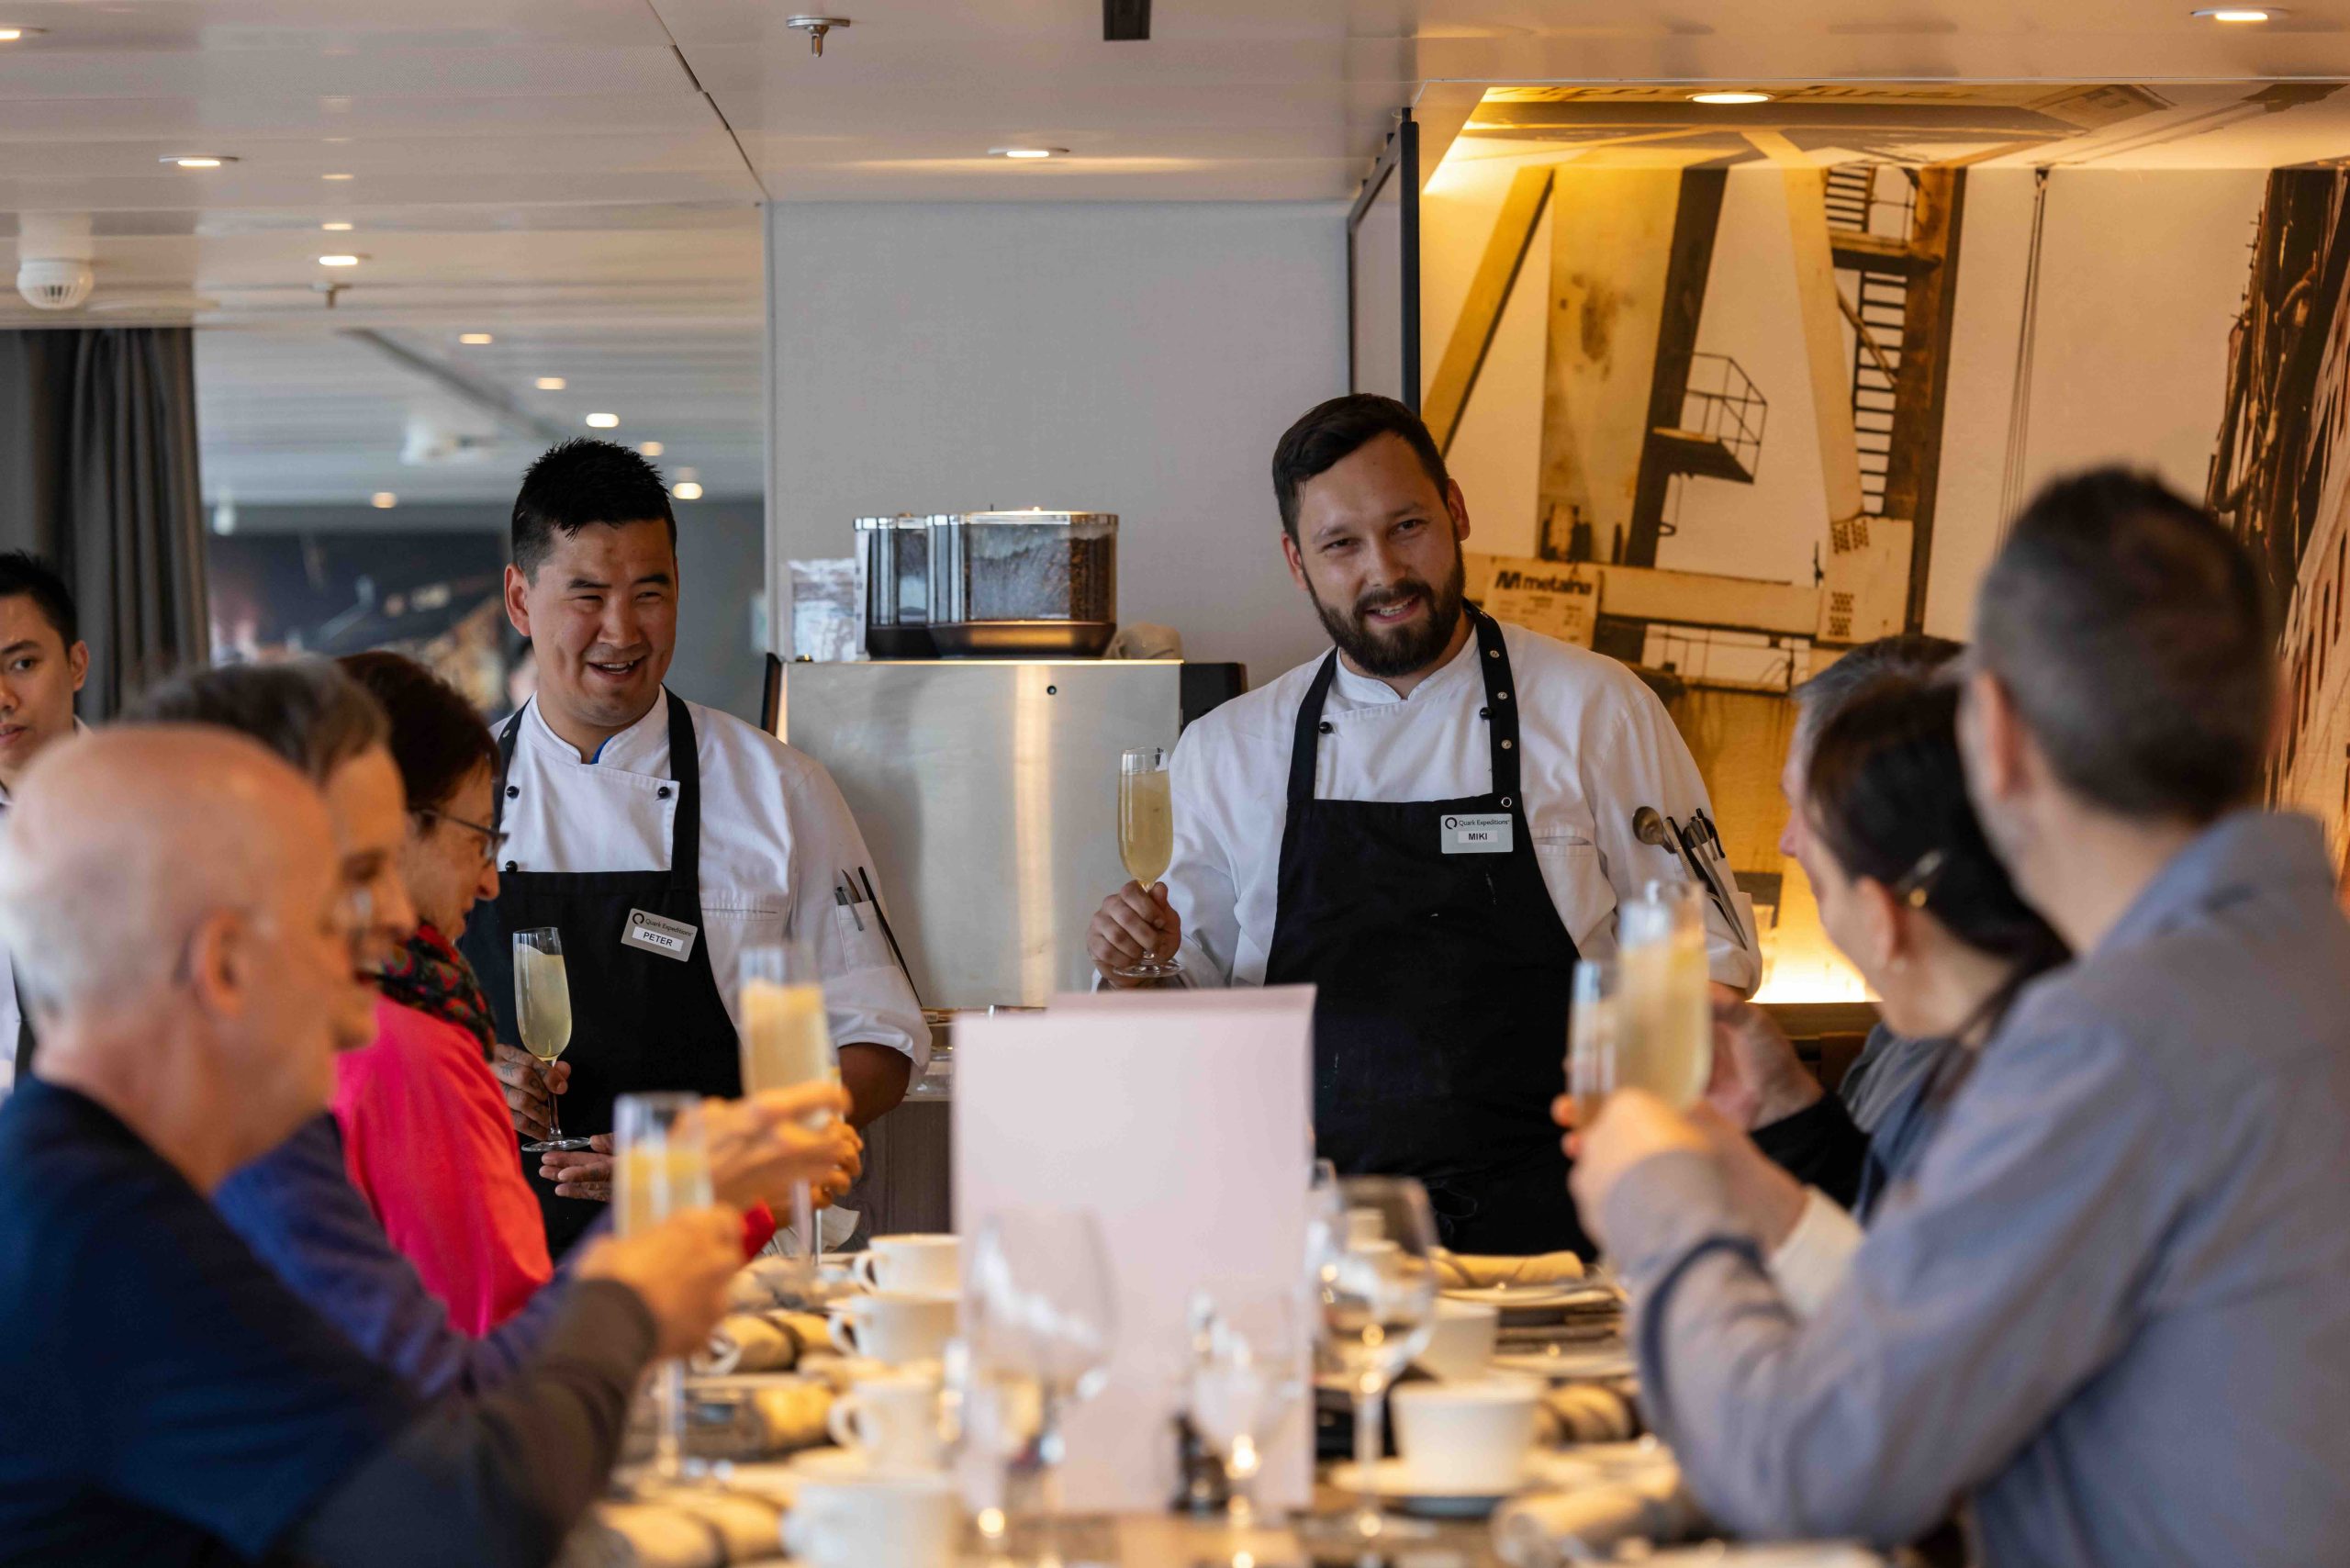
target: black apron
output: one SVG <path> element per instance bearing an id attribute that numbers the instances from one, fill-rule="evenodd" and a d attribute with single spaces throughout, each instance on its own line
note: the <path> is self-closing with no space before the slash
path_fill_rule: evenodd
<path id="1" fill-rule="evenodd" d="M 1448 801 L 1378 802 L 1315 799 L 1315 764 L 1324 705 L 1337 666 L 1335 651 L 1319 669 L 1296 717 L 1267 984 L 1315 984 L 1315 1105 L 1317 1150 L 1344 1174 L 1407 1175 L 1427 1184 L 1445 1245 L 1460 1252 L 1515 1254 L 1589 1248 L 1566 1189 L 1568 1165 L 1550 1106 L 1563 1090 L 1569 998 L 1577 949 L 1552 903 L 1533 848 L 1519 787 L 1518 728 L 1510 665 L 1497 622 L 1472 610 L 1492 756 L 1492 792 Z M 1508 851 L 1444 852 L 1467 816 L 1508 818 Z"/>
<path id="2" fill-rule="evenodd" d="M 641 1091 L 685 1091 L 732 1099 L 742 1094 L 737 1036 L 711 965 L 699 892 L 699 785 L 697 744 L 688 704 L 666 689 L 672 780 L 657 793 L 677 795 L 668 871 L 552 873 L 502 868 L 499 896 L 470 914 L 460 946 L 488 995 L 500 1040 L 519 1041 L 510 934 L 550 925 L 560 930 L 575 1023 L 565 1057 L 573 1072 L 558 1107 L 566 1136 L 610 1132 L 616 1096 Z M 560 1197 L 537 1174 L 538 1156 L 520 1157 L 544 1215 L 551 1251 L 559 1257 L 607 1205 Z M 699 934 L 685 962 L 621 944 L 632 913 L 639 910 L 692 926 Z M 506 802 L 520 792 L 508 778 L 523 713 L 517 713 L 499 736 L 501 782 L 495 823 L 502 827 Z"/>

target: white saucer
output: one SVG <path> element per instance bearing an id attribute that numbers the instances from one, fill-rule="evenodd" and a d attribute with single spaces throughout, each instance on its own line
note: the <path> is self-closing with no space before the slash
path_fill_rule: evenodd
<path id="1" fill-rule="evenodd" d="M 1446 1288 L 1439 1293 L 1445 1299 L 1492 1305 L 1505 1312 L 1558 1309 L 1580 1305 L 1599 1305 L 1614 1299 L 1610 1288 L 1584 1282 L 1568 1283 L 1528 1284 Z"/>
<path id="2" fill-rule="evenodd" d="M 1411 1479 L 1406 1462 L 1400 1459 L 1382 1459 L 1372 1467 L 1371 1491 L 1383 1501 L 1394 1504 L 1407 1513 L 1445 1518 L 1479 1518 L 1491 1513 L 1499 1504 L 1526 1486 L 1532 1478 L 1530 1469 L 1510 1482 L 1498 1487 L 1490 1483 L 1469 1487 L 1440 1487 Z M 1329 1474 L 1330 1484 L 1345 1492 L 1361 1492 L 1359 1466 L 1349 1462 L 1334 1465 Z"/>

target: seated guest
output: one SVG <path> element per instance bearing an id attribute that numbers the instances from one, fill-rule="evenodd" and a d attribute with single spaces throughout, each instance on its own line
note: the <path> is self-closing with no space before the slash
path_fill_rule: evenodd
<path id="1" fill-rule="evenodd" d="M 1937 1042 L 1929 1070 L 1896 1100 L 1872 1137 L 1858 1135 L 1864 1168 L 1854 1213 L 1864 1221 L 1893 1182 L 1912 1174 L 1933 1126 L 2020 987 L 2069 957 L 2061 937 L 2021 898 L 1991 848 L 1967 799 L 1956 734 L 1957 688 L 1879 679 L 1843 707 L 1816 739 L 1791 839 L 1818 898 L 1824 928 L 1878 997 L 1892 1039 Z M 1768 1252 L 1769 1270 L 1793 1310 L 1808 1315 L 1840 1281 L 1862 1234 L 1854 1219 L 1817 1188 L 1807 1188 L 1767 1157 L 1768 1148 L 1716 1120 L 1729 1185 Z"/>
<path id="2" fill-rule="evenodd" d="M 508 1377 L 534 1349 L 561 1308 L 561 1292 L 543 1291 L 496 1329 L 476 1335 L 459 1328 L 352 1182 L 336 1120 L 323 1112 L 277 1148 L 229 1178 L 215 1198 L 222 1216 L 284 1280 L 369 1353 L 427 1394 L 485 1389 Z M 349 1037 L 365 1042 L 376 1034 L 376 977 L 413 927 L 412 907 L 401 872 L 407 825 L 399 771 L 384 744 L 389 727 L 383 710 L 366 691 L 329 663 L 301 662 L 191 672 L 143 694 L 131 718 L 214 724 L 245 733 L 309 775 L 322 789 L 337 836 L 341 874 L 365 915 L 353 1013 L 343 1023 Z M 816 1090 L 822 1107 L 804 1098 L 776 1096 L 713 1111 L 711 1131 L 714 1184 L 728 1202 L 747 1203 L 808 1178 L 831 1193 L 845 1191 L 856 1168 L 855 1135 L 841 1127 L 809 1134 L 796 1119 L 813 1108 L 838 1109 L 836 1091 Z M 746 1244 L 772 1233 L 772 1222 L 746 1231 Z"/>
<path id="3" fill-rule="evenodd" d="M 621 1442 L 632 1390 L 649 1361 L 692 1349 L 722 1314 L 740 1215 L 725 1208 L 692 1212 L 585 1256 L 540 1354 L 488 1398 L 430 1406 L 286 1288 L 222 1222 L 207 1199 L 230 1170 L 277 1144 L 327 1103 L 335 1050 L 364 1037 L 348 1028 L 363 902 L 338 873 L 329 817 L 315 789 L 248 740 L 217 732 L 134 727 L 96 734 L 44 761 L 17 793 L 0 853 L 0 938 L 10 943 L 42 1028 L 42 1069 L 0 1108 L 0 1562 L 164 1565 L 272 1559 L 319 1564 L 543 1564 L 605 1481 Z"/>
<path id="4" fill-rule="evenodd" d="M 1880 1021 L 1832 1096 L 1825 1093 L 1768 1012 L 1743 1001 L 1716 1003 L 1715 1078 L 1707 1099 L 1736 1125 L 1751 1129 L 1756 1146 L 1796 1178 L 1847 1209 L 1855 1204 L 1867 1164 L 1870 1135 L 1887 1116 L 1913 1103 L 1953 1045 L 1943 1038 L 1897 1036 Z M 1855 647 L 1795 689 L 1796 721 L 1780 782 L 1790 811 L 1778 845 L 1783 855 L 1800 860 L 1806 827 L 1806 767 L 1824 727 L 1857 697 L 1887 681 L 1928 682 L 1964 651 L 1957 642 L 1908 633 Z"/>
<path id="5" fill-rule="evenodd" d="M 479 1336 L 514 1315 L 554 1273 L 536 1199 L 520 1172 L 504 1095 L 487 1062 L 495 1043 L 491 1011 L 470 966 L 453 946 L 471 905 L 498 890 L 492 805 L 497 753 L 488 727 L 463 696 L 411 660 L 388 653 L 367 653 L 340 661 L 343 670 L 375 697 L 389 719 L 389 750 L 400 774 L 409 824 L 398 868 L 419 915 L 415 930 L 381 969 L 374 1044 L 338 1058 L 334 1109 L 349 1174 L 393 1243 L 411 1262 L 461 1333 Z"/>
<path id="6" fill-rule="evenodd" d="M 1981 587 L 1960 732 L 1968 786 L 1986 834 L 2021 891 L 2080 957 L 2026 989 L 1955 1097 L 1915 1174 L 1886 1203 L 1838 1287 L 1807 1321 L 1786 1312 L 1703 1131 L 1649 1094 L 1616 1093 L 1580 1139 L 1577 1193 L 1613 1248 L 1632 1296 L 1645 1406 L 1701 1503 L 1742 1534 L 1908 1540 L 1964 1500 L 1988 1563 L 2298 1565 L 2338 1559 L 2350 1532 L 2350 1429 L 2340 1406 L 2350 1338 L 2350 935 L 2316 823 L 2254 809 L 2276 712 L 2272 645 L 2256 572 L 2245 550 L 2207 514 L 2145 478 L 2103 471 L 2050 486 L 2019 517 Z"/>
<path id="7" fill-rule="evenodd" d="M 43 561 L 22 552 L 0 553 L 0 822 L 5 822 L 11 795 L 36 757 L 80 728 L 73 702 L 87 676 L 90 651 L 78 635 L 74 603 L 63 580 Z M 0 950 L 0 1095 L 5 1095 L 13 1078 L 29 1072 L 34 1042 L 5 948 Z"/>

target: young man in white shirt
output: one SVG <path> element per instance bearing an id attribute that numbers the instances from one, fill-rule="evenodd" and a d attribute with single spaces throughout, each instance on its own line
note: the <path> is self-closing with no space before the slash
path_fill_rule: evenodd
<path id="1" fill-rule="evenodd" d="M 0 553 L 0 822 L 5 822 L 11 796 L 36 758 L 54 743 L 78 731 L 73 700 L 86 680 L 90 651 L 78 635 L 76 611 L 69 590 L 60 576 L 38 558 L 21 552 Z M 33 1041 L 7 951 L 0 947 L 0 1095 L 5 1095 L 20 1070 L 28 1067 Z"/>
<path id="2" fill-rule="evenodd" d="M 1645 806 L 1684 825 L 1710 804 L 1695 763 L 1658 699 L 1620 662 L 1483 617 L 1463 600 L 1467 506 L 1422 421 L 1394 400 L 1360 394 L 1319 405 L 1281 438 L 1272 466 L 1289 571 L 1329 632 L 1335 650 L 1193 723 L 1172 759 L 1175 852 L 1166 882 L 1147 891 L 1131 883 L 1104 902 L 1089 930 L 1089 948 L 1108 984 L 1146 954 L 1176 950 L 1195 984 L 1315 984 L 1316 1143 L 1342 1172 L 1415 1175 L 1427 1184 L 1447 1244 L 1456 1250 L 1517 1253 L 1583 1247 L 1548 1103 L 1561 1089 L 1569 989 L 1574 961 L 1615 951 L 1617 910 L 1652 879 L 1688 879 L 1680 857 L 1637 837 L 1632 818 Z M 1726 989 L 1751 991 L 1760 969 L 1751 933 L 1706 900 L 1710 973 Z"/>
<path id="3" fill-rule="evenodd" d="M 662 683 L 674 650 L 680 590 L 669 496 L 658 472 L 633 450 L 583 439 L 554 447 L 528 471 L 515 506 L 505 606 L 515 630 L 532 640 L 537 692 L 498 734 L 504 769 L 497 800 L 500 894 L 471 916 L 462 943 L 498 1013 L 500 1040 L 516 1041 L 511 942 L 516 930 L 554 926 L 562 935 L 574 1029 L 563 1060 L 549 1071 L 503 1044 L 498 1066 L 520 1131 L 543 1137 L 546 1085 L 558 1086 L 566 1135 L 609 1134 L 614 1098 L 625 1092 L 672 1089 L 733 1098 L 741 1093 L 736 1016 L 741 956 L 748 946 L 795 940 L 815 964 L 857 1126 L 894 1108 L 928 1056 L 927 1025 L 877 923 L 834 899 L 841 878 L 869 874 L 870 856 L 837 788 L 820 764 L 750 724 L 668 693 Z M 575 1199 L 610 1197 L 610 1158 L 587 1150 L 546 1153 L 537 1183 L 558 1251 L 595 1212 Z M 828 1215 L 828 1240 L 845 1240 L 855 1215 Z"/>

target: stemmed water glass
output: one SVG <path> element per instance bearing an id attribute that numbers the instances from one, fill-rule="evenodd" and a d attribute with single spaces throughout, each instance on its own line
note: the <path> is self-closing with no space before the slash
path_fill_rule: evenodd
<path id="1" fill-rule="evenodd" d="M 1042 1517 L 1044 1562 L 1058 1562 L 1058 1474 L 1066 1451 L 1062 1425 L 1069 1404 L 1092 1395 L 1105 1378 L 1115 1334 L 1114 1282 L 1097 1220 L 1089 1211 L 1017 1210 L 995 1214 L 979 1228 L 965 1269 L 964 1331 L 973 1380 L 988 1388 L 999 1419 L 1019 1420 L 1022 1430 L 1007 1435 L 1013 1511 Z"/>
<path id="2" fill-rule="evenodd" d="M 1294 1292 L 1273 1289 L 1260 1282 L 1204 1285 L 1193 1294 L 1188 1316 L 1193 1331 L 1193 1353 L 1186 1404 L 1195 1432 L 1223 1465 L 1229 1488 L 1229 1521 L 1236 1534 L 1247 1534 L 1266 1518 L 1257 1498 L 1266 1442 L 1281 1428 L 1304 1392 L 1302 1318 Z"/>
<path id="3" fill-rule="evenodd" d="M 1335 1184 L 1336 1202 L 1308 1216 L 1309 1262 L 1324 1344 L 1348 1379 L 1354 1400 L 1357 1508 L 1342 1520 L 1318 1521 L 1310 1533 L 1371 1551 L 1385 1540 L 1423 1537 L 1427 1527 L 1383 1512 L 1379 1504 L 1378 1464 L 1382 1453 L 1386 1394 L 1393 1383 L 1427 1342 L 1438 1295 L 1436 1230 L 1425 1189 L 1418 1182 L 1402 1177 L 1340 1178 Z"/>
<path id="4" fill-rule="evenodd" d="M 710 1155 L 698 1097 L 688 1092 L 630 1093 L 618 1098 L 615 1108 L 614 1224 L 617 1234 L 624 1238 L 648 1231 L 675 1215 L 709 1206 L 714 1202 Z M 674 1483 L 684 1475 L 684 1363 L 671 1357 L 656 1368 L 656 1434 L 654 1469 L 658 1479 Z"/>

